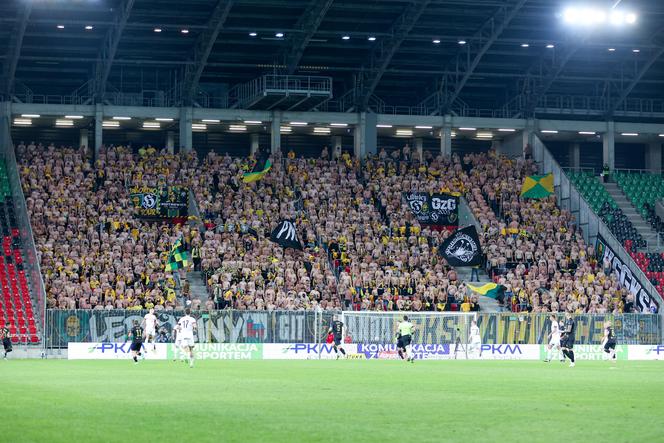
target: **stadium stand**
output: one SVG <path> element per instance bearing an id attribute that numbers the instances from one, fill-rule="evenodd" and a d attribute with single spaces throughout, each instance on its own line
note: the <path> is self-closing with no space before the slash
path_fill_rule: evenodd
<path id="1" fill-rule="evenodd" d="M 20 234 L 14 213 L 14 206 L 5 163 L 3 161 L 0 165 L 0 231 L 3 253 L 0 257 L 0 282 L 2 289 L 0 328 L 7 327 L 12 335 L 12 340 L 16 343 L 35 343 L 39 342 L 35 320 L 35 314 L 29 286 L 23 268 L 24 254 L 21 243 Z"/>

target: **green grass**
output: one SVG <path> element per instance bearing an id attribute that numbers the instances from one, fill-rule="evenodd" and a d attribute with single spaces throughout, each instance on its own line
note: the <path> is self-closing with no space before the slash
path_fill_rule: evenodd
<path id="1" fill-rule="evenodd" d="M 0 442 L 75 442 L 96 441 L 129 443 L 149 441 L 213 442 L 226 441 L 294 442 L 339 441 L 418 442 L 422 441 L 535 442 L 539 441 L 644 442 L 664 441 L 664 367 L 662 362 L 619 362 L 614 370 L 608 362 L 580 361 L 574 369 L 558 363 L 503 361 L 421 361 L 412 365 L 398 361 L 200 361 L 193 370 L 179 362 L 147 361 L 136 366 L 126 361 L 0 360 L 0 416 L 3 422 Z"/>

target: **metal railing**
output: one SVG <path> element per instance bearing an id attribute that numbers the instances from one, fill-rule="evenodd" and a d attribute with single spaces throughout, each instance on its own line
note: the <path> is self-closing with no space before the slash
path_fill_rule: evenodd
<path id="1" fill-rule="evenodd" d="M 286 95 L 315 95 L 332 97 L 332 77 L 303 76 L 283 75 L 264 75 L 249 82 L 235 86 L 229 92 L 229 103 L 232 108 L 240 108 L 247 105 L 258 98 L 264 96 L 281 94 Z"/>

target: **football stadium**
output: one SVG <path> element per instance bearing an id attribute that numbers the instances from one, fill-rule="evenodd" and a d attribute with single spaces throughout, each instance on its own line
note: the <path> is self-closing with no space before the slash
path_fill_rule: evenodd
<path id="1" fill-rule="evenodd" d="M 0 377 L 1 442 L 575 442 L 663 442 L 664 390 L 664 0 L 0 0 Z"/>

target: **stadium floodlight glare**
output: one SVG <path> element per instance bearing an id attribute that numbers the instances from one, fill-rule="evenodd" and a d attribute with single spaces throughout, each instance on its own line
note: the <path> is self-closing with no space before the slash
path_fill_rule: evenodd
<path id="1" fill-rule="evenodd" d="M 229 130 L 232 131 L 240 131 L 240 132 L 248 130 L 246 129 L 248 128 L 244 125 L 236 125 L 232 124 L 229 126 Z"/>
<path id="2" fill-rule="evenodd" d="M 632 52 L 635 53 L 639 53 L 640 51 L 640 49 L 633 49 Z"/>
<path id="3" fill-rule="evenodd" d="M 490 132 L 478 132 L 476 135 L 477 138 L 492 138 L 493 136 L 494 135 Z"/>
<path id="4" fill-rule="evenodd" d="M 517 129 L 509 128 L 501 128 L 497 130 L 500 132 L 515 132 L 516 130 Z"/>
<path id="5" fill-rule="evenodd" d="M 608 51 L 610 52 L 614 52 L 617 50 L 614 48 L 608 48 Z"/>
<path id="6" fill-rule="evenodd" d="M 121 116 L 115 116 L 111 118 L 114 120 L 123 121 L 131 120 L 131 117 Z"/>
<path id="7" fill-rule="evenodd" d="M 637 17 L 635 13 L 612 8 L 608 9 L 596 7 L 585 6 L 583 7 L 571 7 L 564 10 L 562 14 L 563 21 L 567 24 L 588 27 L 592 27 L 607 24 L 617 27 L 625 25 L 633 25 L 637 22 Z"/>
<path id="8" fill-rule="evenodd" d="M 342 40 L 350 40 L 350 36 L 348 35 L 344 35 L 343 37 L 342 35 Z"/>
<path id="9" fill-rule="evenodd" d="M 438 39 L 434 39 L 433 42 L 435 44 L 440 44 L 441 42 L 442 41 Z"/>
<path id="10" fill-rule="evenodd" d="M 84 116 L 80 115 L 65 115 L 65 119 L 75 120 L 79 120 L 84 118 Z"/>
<path id="11" fill-rule="evenodd" d="M 38 114 L 21 114 L 21 117 L 26 118 L 39 118 L 42 116 Z"/>
<path id="12" fill-rule="evenodd" d="M 335 127 L 348 127 L 348 124 L 346 123 L 330 123 L 330 126 Z"/>
<path id="13" fill-rule="evenodd" d="M 659 134 L 659 137 L 664 137 L 664 132 L 663 134 Z"/>
<path id="14" fill-rule="evenodd" d="M 72 127 L 74 126 L 74 122 L 72 120 L 66 119 L 56 119 L 55 125 L 57 126 L 64 127 Z"/>
<path id="15" fill-rule="evenodd" d="M 182 29 L 181 32 L 183 34 L 188 34 L 189 32 L 189 30 L 187 29 Z"/>
<path id="16" fill-rule="evenodd" d="M 57 29 L 65 29 L 65 26 L 63 25 L 57 25 Z"/>
<path id="17" fill-rule="evenodd" d="M 292 132 L 292 128 L 290 127 L 280 127 L 280 132 L 283 133 L 290 133 Z"/>
<path id="18" fill-rule="evenodd" d="M 433 127 L 431 126 L 419 125 L 414 127 L 417 129 L 433 129 Z"/>
<path id="19" fill-rule="evenodd" d="M 275 37 L 279 38 L 283 38 L 284 37 L 284 33 L 280 32 L 277 32 L 275 35 Z"/>
<path id="20" fill-rule="evenodd" d="M 289 125 L 294 126 L 306 126 L 309 124 L 306 122 L 302 122 L 294 121 L 289 123 L 291 124 Z"/>
<path id="21" fill-rule="evenodd" d="M 255 32 L 250 32 L 249 35 L 251 37 L 256 37 L 257 35 L 257 33 Z"/>
<path id="22" fill-rule="evenodd" d="M 193 123 L 191 126 L 193 131 L 194 130 L 199 131 L 203 131 L 207 130 L 207 125 L 205 124 Z"/>
<path id="23" fill-rule="evenodd" d="M 556 130 L 542 130 L 539 132 L 543 133 L 548 134 L 556 134 L 559 132 Z"/>
<path id="24" fill-rule="evenodd" d="M 596 135 L 596 132 L 592 131 L 579 131 L 578 134 L 583 135 Z"/>
<path id="25" fill-rule="evenodd" d="M 330 134 L 331 131 L 330 128 L 322 127 L 315 127 L 313 131 L 314 134 Z"/>
<path id="26" fill-rule="evenodd" d="M 452 137 L 456 137 L 457 134 L 455 133 L 457 132 L 451 131 L 450 136 Z"/>
<path id="27" fill-rule="evenodd" d="M 90 25 L 86 25 L 85 28 L 85 30 L 92 30 L 93 28 L 94 27 Z"/>
<path id="28" fill-rule="evenodd" d="M 216 119 L 203 119 L 201 121 L 204 123 L 220 124 L 220 120 Z"/>
<path id="29" fill-rule="evenodd" d="M 458 44 L 461 45 L 465 45 L 467 43 L 466 40 L 461 39 L 461 40 L 458 41 Z"/>
<path id="30" fill-rule="evenodd" d="M 162 31 L 162 29 L 160 28 L 154 28 L 153 32 L 154 31 L 156 33 L 161 33 Z"/>
<path id="31" fill-rule="evenodd" d="M 32 125 L 32 120 L 28 119 L 24 119 L 16 118 L 15 120 L 14 118 L 13 124 L 17 126 L 28 126 Z"/>
<path id="32" fill-rule="evenodd" d="M 413 135 L 413 131 L 410 129 L 397 129 L 396 131 L 396 135 L 399 136 L 411 136 Z"/>
<path id="33" fill-rule="evenodd" d="M 638 133 L 621 133 L 622 136 L 626 136 L 635 137 L 639 135 Z"/>
<path id="34" fill-rule="evenodd" d="M 172 122 L 175 120 L 172 118 L 155 118 L 156 121 L 161 122 Z"/>
<path id="35" fill-rule="evenodd" d="M 555 48 L 555 45 L 553 44 L 547 44 L 546 47 L 547 49 L 551 49 Z"/>
<path id="36" fill-rule="evenodd" d="M 105 128 L 120 128 L 120 122 L 118 121 L 103 121 L 102 123 L 102 127 Z"/>
<path id="37" fill-rule="evenodd" d="M 146 129 L 160 129 L 161 127 L 160 123 L 155 121 L 156 122 L 143 122 L 143 128 Z"/>
<path id="38" fill-rule="evenodd" d="M 476 128 L 468 127 L 460 127 L 459 130 L 462 131 L 476 131 Z"/>
<path id="39" fill-rule="evenodd" d="M 394 127 L 392 125 L 382 124 L 377 124 L 376 127 L 379 128 L 390 128 Z"/>
<path id="40" fill-rule="evenodd" d="M 245 120 L 244 123 L 248 125 L 258 125 L 262 124 L 262 121 L 250 120 Z"/>
<path id="41" fill-rule="evenodd" d="M 370 41 L 375 41 L 376 39 L 376 37 L 374 36 L 369 36 L 368 39 Z"/>
<path id="42" fill-rule="evenodd" d="M 527 43 L 522 43 L 520 46 L 523 48 L 528 48 L 530 45 Z"/>

